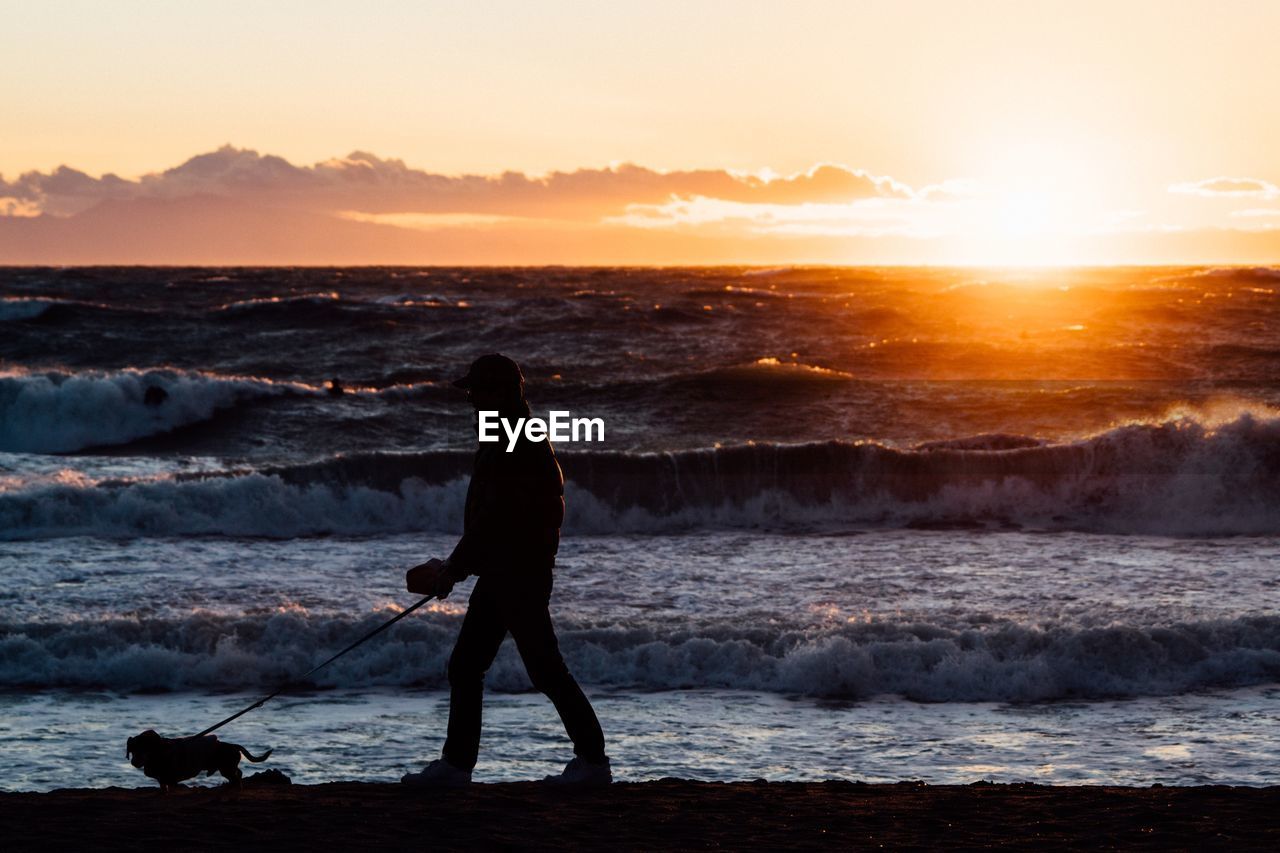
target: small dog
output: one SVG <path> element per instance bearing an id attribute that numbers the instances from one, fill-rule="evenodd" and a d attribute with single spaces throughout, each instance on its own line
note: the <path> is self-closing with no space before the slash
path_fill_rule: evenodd
<path id="1" fill-rule="evenodd" d="M 238 786 L 243 776 L 238 764 L 242 755 L 253 763 L 265 761 L 273 751 L 268 749 L 261 757 L 255 757 L 242 746 L 220 741 L 214 734 L 201 737 L 164 738 L 151 729 L 127 740 L 126 754 L 134 767 L 142 769 L 145 775 L 158 781 L 163 791 L 179 787 L 182 781 L 196 776 L 203 771 L 208 775 L 218 772 L 232 785 Z"/>

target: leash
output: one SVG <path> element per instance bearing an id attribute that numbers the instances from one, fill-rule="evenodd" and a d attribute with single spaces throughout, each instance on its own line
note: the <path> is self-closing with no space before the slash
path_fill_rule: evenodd
<path id="1" fill-rule="evenodd" d="M 319 664 L 303 674 L 283 684 L 274 691 L 234 714 L 192 737 L 200 737 L 207 735 L 254 709 L 258 708 L 296 683 L 303 680 L 383 631 L 422 606 L 435 597 L 433 593 L 425 597 Z"/>

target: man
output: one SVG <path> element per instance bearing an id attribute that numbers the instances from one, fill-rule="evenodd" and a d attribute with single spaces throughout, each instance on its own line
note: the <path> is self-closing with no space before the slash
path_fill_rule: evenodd
<path id="1" fill-rule="evenodd" d="M 480 443 L 466 499 L 463 536 L 447 560 L 433 559 L 410 570 L 406 581 L 410 592 L 446 597 L 457 582 L 474 573 L 478 578 L 447 668 L 451 692 L 447 736 L 441 758 L 431 762 L 422 772 L 404 775 L 401 782 L 426 785 L 461 785 L 469 782 L 477 757 L 481 728 L 483 680 L 508 631 L 512 635 L 532 683 L 554 703 L 577 754 L 561 774 L 545 780 L 583 785 L 608 784 L 612 778 L 601 728 L 592 707 L 563 662 L 548 610 L 554 562 L 564 510 L 562 473 L 548 440 L 530 441 L 522 434 L 510 453 L 505 441 Z M 466 375 L 453 384 L 468 391 L 468 399 L 478 411 L 496 411 L 510 422 L 530 415 L 519 365 L 503 355 L 491 354 L 475 359 Z"/>

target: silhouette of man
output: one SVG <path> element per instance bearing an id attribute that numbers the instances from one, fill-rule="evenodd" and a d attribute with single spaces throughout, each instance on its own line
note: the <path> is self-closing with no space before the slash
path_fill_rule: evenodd
<path id="1" fill-rule="evenodd" d="M 402 783 L 430 785 L 460 785 L 468 783 L 477 758 L 481 730 L 483 679 L 508 632 L 512 635 L 532 683 L 554 703 L 577 755 L 560 774 L 544 781 L 591 785 L 612 782 L 603 734 L 595 712 L 563 661 L 548 609 L 554 563 L 564 511 L 562 472 L 548 440 L 529 441 L 522 432 L 512 452 L 507 452 L 507 441 L 479 443 L 466 499 L 463 536 L 447 560 L 432 559 L 408 571 L 408 591 L 446 597 L 457 582 L 474 573 L 478 578 L 447 668 L 451 692 L 447 737 L 441 756 L 421 772 L 404 775 Z M 519 366 L 506 356 L 491 354 L 476 359 L 455 386 L 465 389 L 477 411 L 496 411 L 511 423 L 530 414 Z"/>

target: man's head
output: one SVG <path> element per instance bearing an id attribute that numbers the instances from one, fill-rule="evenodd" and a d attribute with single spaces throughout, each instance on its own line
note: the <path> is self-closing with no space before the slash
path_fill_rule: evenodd
<path id="1" fill-rule="evenodd" d="M 473 361 L 465 375 L 452 384 L 467 391 L 469 400 L 479 409 L 501 409 L 523 401 L 524 378 L 517 363 L 508 357 L 495 353 L 482 356 Z"/>

